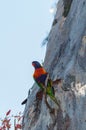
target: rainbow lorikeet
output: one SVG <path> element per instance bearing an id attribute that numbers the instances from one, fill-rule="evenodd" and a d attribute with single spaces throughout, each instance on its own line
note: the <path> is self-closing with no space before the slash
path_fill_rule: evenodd
<path id="1" fill-rule="evenodd" d="M 32 64 L 34 66 L 35 70 L 33 76 L 33 77 L 35 81 L 44 93 L 46 93 L 46 96 L 47 94 L 50 98 L 51 99 L 60 107 L 60 105 L 56 98 L 55 97 L 54 89 L 52 85 L 52 81 L 49 77 L 49 75 L 46 71 L 41 65 L 38 61 L 33 61 Z"/>

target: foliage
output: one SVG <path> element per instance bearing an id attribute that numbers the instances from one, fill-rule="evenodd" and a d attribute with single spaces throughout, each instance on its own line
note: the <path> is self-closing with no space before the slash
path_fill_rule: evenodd
<path id="1" fill-rule="evenodd" d="M 11 110 L 7 111 L 4 118 L 0 120 L 1 121 L 0 126 L 0 130 L 10 130 L 12 127 L 11 121 L 12 117 L 14 121 L 13 128 L 14 126 L 14 130 L 22 129 L 22 123 L 21 125 L 22 119 L 23 117 L 21 112 L 17 113 L 19 114 L 15 116 L 11 115 Z"/>

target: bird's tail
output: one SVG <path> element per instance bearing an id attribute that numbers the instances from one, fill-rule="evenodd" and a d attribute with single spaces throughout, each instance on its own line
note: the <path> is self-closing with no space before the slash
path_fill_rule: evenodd
<path id="1" fill-rule="evenodd" d="M 53 96 L 51 96 L 51 98 L 56 104 L 56 106 L 57 104 L 60 109 L 60 104 L 58 100 Z"/>

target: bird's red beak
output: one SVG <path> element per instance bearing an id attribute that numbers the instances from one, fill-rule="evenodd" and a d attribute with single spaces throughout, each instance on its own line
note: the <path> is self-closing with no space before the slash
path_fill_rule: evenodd
<path id="1" fill-rule="evenodd" d="M 34 65 L 36 64 L 32 63 L 33 66 L 36 66 Z"/>

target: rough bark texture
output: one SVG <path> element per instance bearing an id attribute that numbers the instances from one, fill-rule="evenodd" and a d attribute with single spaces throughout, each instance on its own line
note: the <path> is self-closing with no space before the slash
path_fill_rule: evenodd
<path id="1" fill-rule="evenodd" d="M 25 107 L 23 122 L 23 130 L 86 130 L 86 0 L 68 0 L 72 3 L 70 4 L 68 3 L 69 6 L 67 11 L 65 16 L 64 17 L 65 8 L 67 8 L 67 5 L 66 0 L 59 0 L 57 7 L 57 11 L 56 14 L 48 39 L 48 41 L 46 53 L 44 64 L 44 66 L 49 73 L 52 79 L 53 80 L 57 80 L 55 79 L 59 78 L 63 79 L 63 82 L 57 86 L 57 85 L 53 87 L 55 87 L 55 91 L 56 99 L 57 97 L 60 101 L 61 107 L 61 111 L 49 98 L 48 100 L 50 104 L 54 109 L 55 107 L 55 113 L 50 113 L 50 112 L 45 103 L 44 98 L 41 100 L 36 101 L 36 94 L 38 90 L 38 88 L 36 84 L 33 85 L 32 91 L 30 95 L 28 96 L 28 100 Z M 61 85 L 65 90 L 69 88 L 69 91 L 63 91 L 63 89 L 61 89 Z"/>

